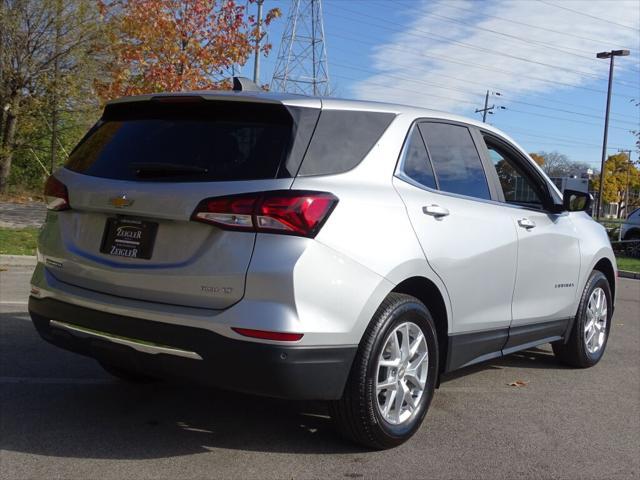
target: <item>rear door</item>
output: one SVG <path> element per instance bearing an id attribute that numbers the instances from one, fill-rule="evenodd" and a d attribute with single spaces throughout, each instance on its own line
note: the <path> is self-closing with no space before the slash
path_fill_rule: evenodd
<path id="1" fill-rule="evenodd" d="M 60 280 L 73 285 L 123 297 L 197 307 L 226 308 L 243 297 L 246 273 L 254 247 L 255 233 L 222 230 L 214 226 L 189 221 L 196 207 L 204 198 L 290 188 L 295 171 L 290 161 L 299 149 L 294 148 L 295 141 L 309 142 L 288 109 L 282 105 L 167 97 L 156 101 L 127 103 L 108 106 L 103 117 L 72 153 L 68 162 L 56 175 L 68 188 L 71 210 L 52 214 L 43 234 L 49 237 L 43 244 L 48 270 Z"/>
<path id="2" fill-rule="evenodd" d="M 517 235 L 511 217 L 492 201 L 494 194 L 488 181 L 470 129 L 465 125 L 430 121 L 417 124 L 409 134 L 394 185 L 405 202 L 410 219 L 430 265 L 443 281 L 450 296 L 454 329 L 452 340 L 458 347 L 451 368 L 463 365 L 475 360 L 499 355 L 511 321 L 511 301 L 516 274 L 517 252 Z"/>
<path id="3" fill-rule="evenodd" d="M 518 237 L 518 263 L 516 283 L 513 295 L 513 317 L 509 342 L 506 349 L 545 337 L 557 337 L 563 334 L 569 317 L 574 315 L 573 307 L 575 300 L 580 270 L 579 236 L 567 213 L 552 213 L 550 207 L 554 202 L 553 195 L 541 175 L 518 150 L 507 142 L 487 132 L 484 136 L 486 148 L 484 152 L 491 161 L 500 191 L 505 214 L 510 216 L 516 228 Z"/>

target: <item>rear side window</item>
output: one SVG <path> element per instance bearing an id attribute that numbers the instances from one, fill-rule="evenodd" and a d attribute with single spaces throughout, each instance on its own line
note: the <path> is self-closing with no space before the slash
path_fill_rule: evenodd
<path id="1" fill-rule="evenodd" d="M 395 117 L 394 113 L 339 110 L 322 110 L 320 117 L 307 152 L 304 158 L 299 174 L 303 176 L 336 174 L 345 172 L 357 166 L 373 147 Z"/>
<path id="2" fill-rule="evenodd" d="M 444 191 L 484 199 L 490 199 L 490 192 L 482 164 L 469 130 L 463 126 L 448 124 L 427 122 L 418 125 L 425 141 L 438 181 L 440 190 Z"/>
<path id="3" fill-rule="evenodd" d="M 413 127 L 405 151 L 402 165 L 403 173 L 410 178 L 420 184 L 434 189 L 437 187 L 432 167 L 422 138 L 418 128 Z"/>
<path id="4" fill-rule="evenodd" d="M 221 181 L 263 179 L 292 176 L 286 169 L 285 163 L 292 144 L 293 132 L 293 120 L 284 106 L 249 103 L 208 101 L 181 103 L 147 102 L 108 105 L 103 117 L 71 154 L 66 167 L 71 170 L 93 176 L 122 180 L 165 181 Z"/>

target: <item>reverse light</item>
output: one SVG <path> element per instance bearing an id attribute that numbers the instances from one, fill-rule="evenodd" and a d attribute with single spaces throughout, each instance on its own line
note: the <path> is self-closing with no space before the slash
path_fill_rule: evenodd
<path id="1" fill-rule="evenodd" d="M 191 216 L 192 220 L 212 224 L 224 229 L 295 235 L 312 238 L 317 234 L 339 200 L 331 193 L 287 190 L 209 198 L 202 201 Z"/>
<path id="2" fill-rule="evenodd" d="M 45 183 L 44 192 L 47 210 L 61 211 L 70 209 L 67 187 L 54 176 L 50 175 Z"/>
<path id="3" fill-rule="evenodd" d="M 296 341 L 300 340 L 304 334 L 296 333 L 277 332 L 258 330 L 232 327 L 232 330 L 239 334 L 243 336 L 261 339 L 280 341 Z"/>

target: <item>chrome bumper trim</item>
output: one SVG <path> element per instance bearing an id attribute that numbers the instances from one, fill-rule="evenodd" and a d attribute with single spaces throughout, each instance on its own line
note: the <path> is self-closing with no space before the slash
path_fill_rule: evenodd
<path id="1" fill-rule="evenodd" d="M 104 332 L 97 331 L 55 320 L 50 320 L 50 325 L 54 327 L 69 331 L 74 334 L 86 337 L 92 337 L 104 339 L 115 343 L 127 346 L 144 353 L 153 354 L 168 354 L 191 359 L 202 360 L 201 356 L 195 352 L 180 349 L 172 347 L 152 344 L 144 342 L 139 340 L 122 337 Z"/>

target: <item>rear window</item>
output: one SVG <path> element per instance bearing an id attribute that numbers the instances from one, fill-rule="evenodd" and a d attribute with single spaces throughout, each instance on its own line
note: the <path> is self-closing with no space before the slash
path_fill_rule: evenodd
<path id="1" fill-rule="evenodd" d="M 292 176 L 286 165 L 294 134 L 294 121 L 285 106 L 241 102 L 195 101 L 180 103 L 152 101 L 108 105 L 102 118 L 90 131 L 71 154 L 66 167 L 71 170 L 93 176 L 120 180 L 155 181 L 223 181 L 279 178 Z"/>

